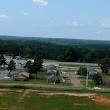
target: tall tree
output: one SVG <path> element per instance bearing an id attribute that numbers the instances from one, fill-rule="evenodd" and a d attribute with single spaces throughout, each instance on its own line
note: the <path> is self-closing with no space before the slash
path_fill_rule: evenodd
<path id="1" fill-rule="evenodd" d="M 102 76 L 99 74 L 94 74 L 93 79 L 96 84 L 97 85 L 103 84 L 102 83 Z"/>
<path id="2" fill-rule="evenodd" d="M 31 73 L 35 73 L 36 75 L 35 79 L 37 79 L 37 74 L 40 70 L 41 71 L 43 64 L 42 66 L 43 62 L 42 59 L 38 57 L 35 57 L 34 62 L 32 62 L 28 61 L 25 66 L 26 66 L 26 67 L 29 71 Z"/>
<path id="3" fill-rule="evenodd" d="M 8 66 L 7 70 L 11 70 L 10 71 L 17 69 L 16 68 L 15 64 L 13 60 L 11 60 L 8 65 Z"/>
<path id="4" fill-rule="evenodd" d="M 6 64 L 6 60 L 3 55 L 0 55 L 0 65 L 5 65 Z"/>
<path id="5" fill-rule="evenodd" d="M 30 60 L 28 61 L 27 61 L 25 66 L 23 67 L 29 69 L 31 67 L 32 63 Z"/>
<path id="6" fill-rule="evenodd" d="M 86 76 L 87 74 L 87 69 L 83 67 L 80 67 L 78 71 L 78 75 Z"/>
<path id="7" fill-rule="evenodd" d="M 100 67 L 103 73 L 108 73 L 110 69 L 110 58 L 104 58 L 100 60 L 99 60 L 98 64 Z"/>

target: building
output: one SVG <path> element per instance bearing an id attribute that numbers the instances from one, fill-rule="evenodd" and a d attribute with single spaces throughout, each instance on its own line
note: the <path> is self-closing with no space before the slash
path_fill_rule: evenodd
<path id="1" fill-rule="evenodd" d="M 57 73 L 57 67 L 53 65 L 49 65 L 47 68 L 47 74 L 49 71 L 53 71 Z"/>
<path id="2" fill-rule="evenodd" d="M 60 81 L 58 76 L 56 75 L 51 75 L 47 77 L 47 82 L 52 83 L 59 83 Z"/>
<path id="3" fill-rule="evenodd" d="M 50 75 L 57 75 L 57 73 L 55 71 L 51 70 L 49 71 L 47 71 L 47 75 L 49 76 Z"/>
<path id="4" fill-rule="evenodd" d="M 87 69 L 89 76 L 92 76 L 98 72 L 93 68 L 89 66 L 85 66 L 86 70 Z"/>
<path id="5" fill-rule="evenodd" d="M 29 80 L 29 75 L 31 74 L 27 72 L 19 72 L 21 73 L 17 73 L 15 76 L 15 80 L 18 81 L 25 81 Z"/>

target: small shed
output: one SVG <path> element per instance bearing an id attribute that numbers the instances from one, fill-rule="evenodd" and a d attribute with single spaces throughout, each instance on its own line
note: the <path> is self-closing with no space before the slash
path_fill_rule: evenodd
<path id="1" fill-rule="evenodd" d="M 18 73 L 15 77 L 15 80 L 18 81 L 25 81 L 29 80 L 29 75 L 31 74 L 27 72 L 20 72 L 22 73 Z"/>
<path id="2" fill-rule="evenodd" d="M 58 76 L 56 75 L 51 75 L 47 77 L 47 81 L 50 83 L 59 83 L 60 81 Z"/>

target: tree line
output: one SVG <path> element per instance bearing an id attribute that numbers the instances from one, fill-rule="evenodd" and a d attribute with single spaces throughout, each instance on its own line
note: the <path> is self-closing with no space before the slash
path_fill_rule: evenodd
<path id="1" fill-rule="evenodd" d="M 49 43 L 44 42 L 32 41 L 25 41 L 19 40 L 21 41 L 11 40 L 0 40 L 0 55 L 6 54 L 14 56 L 20 56 L 26 58 L 35 58 L 33 57 L 37 56 L 43 59 L 49 59 L 61 61 L 74 62 L 85 62 L 94 63 L 103 58 L 109 58 L 110 56 L 110 51 L 109 47 L 104 48 L 104 47 L 105 45 L 102 46 L 103 48 L 91 48 L 88 44 L 86 47 L 65 45 L 61 45 Z"/>

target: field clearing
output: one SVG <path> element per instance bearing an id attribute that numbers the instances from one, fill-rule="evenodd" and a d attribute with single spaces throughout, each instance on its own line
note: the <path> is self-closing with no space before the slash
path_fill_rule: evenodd
<path id="1" fill-rule="evenodd" d="M 72 92 L 68 92 L 62 91 L 58 92 L 52 91 L 41 91 L 41 90 L 21 89 L 16 90 L 12 89 L 13 90 L 7 89 L 0 89 L 0 100 L 1 98 L 0 105 L 0 109 L 3 110 L 3 109 L 8 110 L 101 110 L 106 109 L 104 110 L 109 110 L 110 104 L 110 96 L 108 93 L 107 96 L 106 98 L 106 93 L 103 93 L 99 95 L 96 93 L 90 93 Z M 105 95 L 105 96 L 104 96 L 101 95 Z"/>

